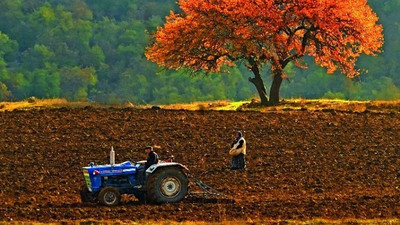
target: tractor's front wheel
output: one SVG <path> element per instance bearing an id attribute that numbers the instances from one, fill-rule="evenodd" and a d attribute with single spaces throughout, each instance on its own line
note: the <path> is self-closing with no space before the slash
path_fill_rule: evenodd
<path id="1" fill-rule="evenodd" d="M 179 201 L 186 196 L 188 188 L 188 180 L 186 175 L 181 169 L 174 167 L 169 168 L 162 168 L 149 175 L 147 182 L 147 197 L 152 201 L 159 203 L 171 203 Z"/>
<path id="2" fill-rule="evenodd" d="M 111 187 L 106 187 L 102 189 L 99 194 L 98 199 L 101 204 L 108 206 L 114 206 L 118 205 L 121 199 L 121 195 L 119 191 L 115 188 Z"/>

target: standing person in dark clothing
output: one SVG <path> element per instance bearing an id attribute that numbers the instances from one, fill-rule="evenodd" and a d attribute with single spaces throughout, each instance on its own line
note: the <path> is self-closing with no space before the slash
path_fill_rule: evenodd
<path id="1" fill-rule="evenodd" d="M 236 134 L 235 139 L 232 144 L 229 153 L 232 157 L 232 161 L 231 168 L 232 170 L 241 169 L 245 169 L 246 167 L 245 154 L 246 156 L 246 142 L 243 136 L 241 131 L 238 131 Z"/>

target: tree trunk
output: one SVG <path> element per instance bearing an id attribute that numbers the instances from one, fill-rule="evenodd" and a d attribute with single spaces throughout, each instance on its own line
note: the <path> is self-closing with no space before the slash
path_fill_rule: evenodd
<path id="1" fill-rule="evenodd" d="M 272 83 L 270 91 L 270 99 L 268 105 L 277 105 L 279 102 L 280 96 L 279 91 L 280 93 L 280 87 L 283 79 L 282 78 L 282 72 L 277 70 L 277 71 L 274 72 L 273 82 Z"/>
<path id="2" fill-rule="evenodd" d="M 261 103 L 261 105 L 268 105 L 268 103 L 267 92 L 263 81 L 260 75 L 259 70 L 257 66 L 253 66 L 252 70 L 255 76 L 254 78 L 249 78 L 249 81 L 254 84 L 257 90 L 260 97 Z"/>

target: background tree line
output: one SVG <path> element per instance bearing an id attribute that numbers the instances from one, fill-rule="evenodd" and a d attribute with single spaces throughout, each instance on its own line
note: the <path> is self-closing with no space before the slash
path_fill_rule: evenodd
<path id="1" fill-rule="evenodd" d="M 223 74 L 191 74 L 186 71 L 173 71 L 163 70 L 147 60 L 144 55 L 145 47 L 151 43 L 151 34 L 164 22 L 164 18 L 170 10 L 179 11 L 174 0 L 120 0 L 116 1 L 104 0 L 0 0 L 0 101 L 11 100 L 20 100 L 32 96 L 40 98 L 66 98 L 70 100 L 87 100 L 112 103 L 128 101 L 138 104 L 148 103 L 163 104 L 182 102 L 220 100 L 218 99 L 241 100 L 257 97 L 256 91 L 248 80 L 250 73 L 244 63 L 237 68 L 228 68 Z M 290 81 L 282 85 L 281 96 L 285 98 L 294 97 L 317 98 L 365 99 L 400 99 L 400 70 L 398 62 L 400 58 L 400 14 L 397 13 L 400 8 L 400 0 L 368 0 L 384 27 L 385 40 L 384 52 L 376 57 L 362 57 L 358 62 L 358 67 L 367 70 L 361 76 L 351 80 L 340 74 L 327 75 L 326 70 L 314 65 L 311 60 L 305 59 L 309 66 L 309 70 L 302 70 L 290 65 L 285 69 Z M 269 87 L 271 73 L 267 67 L 263 70 L 264 79 Z"/>

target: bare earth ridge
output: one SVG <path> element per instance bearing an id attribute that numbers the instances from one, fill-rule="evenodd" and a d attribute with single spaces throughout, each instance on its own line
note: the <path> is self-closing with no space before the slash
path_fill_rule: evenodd
<path id="1" fill-rule="evenodd" d="M 98 109 L 87 107 L 82 109 L 43 109 L 26 111 L 20 110 L 0 113 L 0 221 L 40 221 L 44 222 L 64 220 L 138 220 L 209 221 L 283 219 L 303 220 L 315 218 L 337 219 L 348 218 L 370 219 L 375 218 L 398 218 L 400 213 L 400 113 L 374 113 L 318 112 L 296 111 L 263 113 L 259 112 L 141 110 L 133 109 Z M 96 164 L 106 164 L 111 146 L 115 148 L 117 161 L 145 159 L 143 148 L 147 145 L 156 145 L 162 147 L 156 151 L 163 157 L 173 153 L 175 160 L 189 166 L 191 174 L 236 200 L 235 202 L 223 201 L 215 202 L 189 198 L 179 203 L 159 205 L 141 205 L 132 196 L 125 196 L 120 206 L 110 208 L 80 202 L 79 190 L 83 183 L 81 168 L 92 161 Z M 248 169 L 244 172 L 226 170 L 230 160 L 228 152 L 235 130 L 243 130 L 248 144 Z"/>

